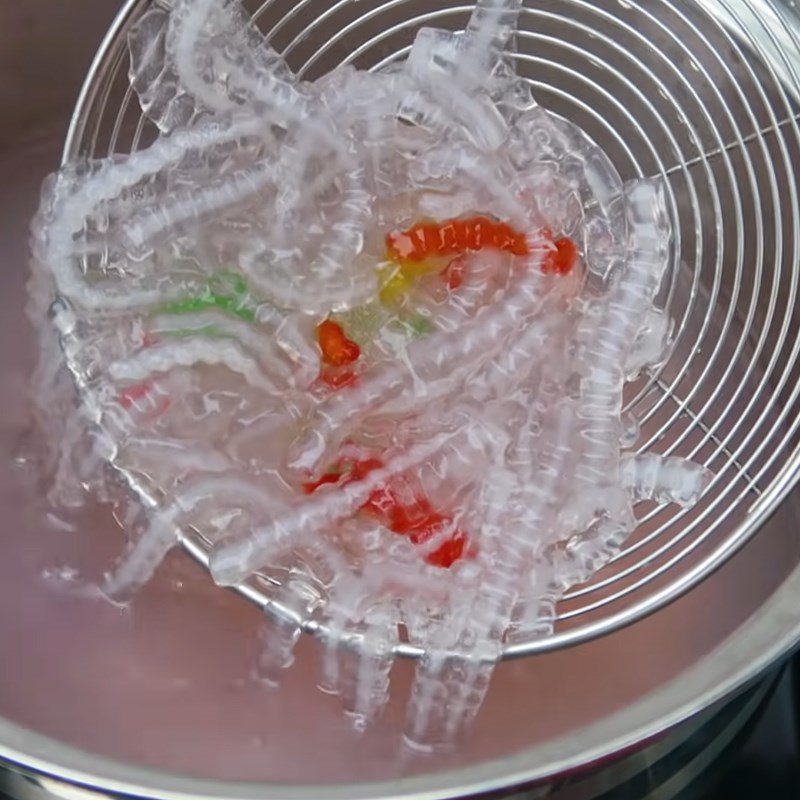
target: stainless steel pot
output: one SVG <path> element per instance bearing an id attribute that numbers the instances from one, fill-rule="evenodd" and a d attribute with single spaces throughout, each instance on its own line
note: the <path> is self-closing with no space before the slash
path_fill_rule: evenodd
<path id="1" fill-rule="evenodd" d="M 42 571 L 74 558 L 86 572 L 100 571 L 120 545 L 107 511 L 97 508 L 78 518 L 78 530 L 57 532 L 39 512 L 37 488 L 24 467 L 5 457 L 0 465 L 0 529 L 4 555 L 0 570 L 0 756 L 7 767 L 0 788 L 24 797 L 90 797 L 94 793 L 170 798 L 449 798 L 536 784 L 535 794 L 588 798 L 668 752 L 715 716 L 726 701 L 751 687 L 800 641 L 800 539 L 796 530 L 800 497 L 791 495 L 752 541 L 690 593 L 633 624 L 577 645 L 502 664 L 474 730 L 459 751 L 435 758 L 396 756 L 403 682 L 408 678 L 408 664 L 397 667 L 398 699 L 382 726 L 361 738 L 341 722 L 337 704 L 314 690 L 315 645 L 306 641 L 284 688 L 271 695 L 243 681 L 259 613 L 239 598 L 210 588 L 204 575 L 184 557 L 177 557 L 124 615 L 92 601 L 64 595 L 41 581 Z M 32 0 L 0 8 L 0 100 L 5 124 L 0 131 L 0 254 L 4 265 L 0 306 L 0 399 L 6 412 L 0 423 L 0 452 L 19 455 L 20 437 L 26 428 L 25 383 L 34 356 L 23 315 L 27 220 L 34 211 L 40 181 L 57 163 L 72 104 L 97 42 L 117 10 L 109 0 Z M 739 709 L 743 717 L 760 696 L 754 688 Z"/>

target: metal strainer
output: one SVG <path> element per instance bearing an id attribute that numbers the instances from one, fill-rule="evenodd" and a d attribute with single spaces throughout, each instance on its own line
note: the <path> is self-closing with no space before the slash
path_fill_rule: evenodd
<path id="1" fill-rule="evenodd" d="M 524 8 L 516 40 L 516 70 L 530 81 L 540 104 L 577 124 L 607 152 L 623 179 L 663 176 L 675 225 L 673 268 L 663 299 L 677 325 L 668 359 L 630 386 L 629 405 L 641 423 L 640 449 L 666 455 L 679 455 L 707 465 L 716 476 L 698 504 L 690 510 L 640 504 L 638 530 L 624 548 L 591 582 L 569 592 L 560 604 L 556 634 L 548 638 L 507 643 L 503 655 L 512 657 L 550 650 L 610 632 L 659 608 L 703 579 L 753 535 L 798 479 L 800 409 L 800 314 L 794 308 L 800 269 L 797 165 L 800 155 L 800 20 L 791 8 L 769 0 L 617 0 L 543 0 Z M 472 6 L 439 0 L 268 0 L 248 4 L 255 20 L 301 78 L 313 79 L 344 63 L 373 69 L 404 57 L 420 25 L 462 30 Z M 142 115 L 127 79 L 126 31 L 151 6 L 150 0 L 129 0 L 99 50 L 76 108 L 64 152 L 65 161 L 140 149 L 156 134 Z M 267 582 L 256 576 L 237 589 L 264 607 L 274 605 Z M 183 544 L 200 562 L 207 563 L 207 542 L 187 529 Z M 398 655 L 419 656 L 418 648 L 403 642 L 395 648 Z M 311 620 L 306 629 L 319 633 L 319 624 Z"/>

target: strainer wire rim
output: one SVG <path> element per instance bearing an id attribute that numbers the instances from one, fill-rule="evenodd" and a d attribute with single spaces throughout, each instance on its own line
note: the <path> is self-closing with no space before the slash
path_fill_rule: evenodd
<path id="1" fill-rule="evenodd" d="M 591 639 L 649 615 L 682 594 L 718 568 L 755 533 L 777 507 L 797 481 L 800 462 L 800 446 L 796 446 L 788 456 L 775 477 L 722 544 L 673 582 L 636 604 L 595 622 L 556 633 L 545 639 L 506 645 L 502 651 L 505 659 L 545 652 Z M 124 31 L 140 10 L 152 4 L 154 0 L 128 0 L 102 41 L 88 72 L 76 104 L 64 145 L 62 163 L 66 164 L 81 154 L 81 142 L 90 121 L 89 115 L 98 97 L 99 77 L 117 69 L 123 56 Z M 234 589 L 259 604 L 286 617 L 286 610 L 265 596 L 254 581 L 250 580 Z M 788 160 L 788 152 L 781 135 L 781 128 L 788 123 L 794 127 L 796 136 L 800 139 L 796 116 L 778 121 L 767 102 L 773 123 L 772 129 L 779 140 L 784 160 Z M 188 552 L 207 567 L 209 554 L 192 539 L 184 535 L 181 540 Z M 417 657 L 422 654 L 421 648 L 402 642 L 394 651 L 400 656 Z M 728 151 L 737 147 L 744 152 L 744 142 L 737 127 L 739 141 L 733 146 L 720 141 L 720 152 L 729 163 Z M 304 621 L 303 627 L 310 633 L 325 634 L 325 627 L 314 619 Z M 763 60 L 786 102 L 786 97 L 781 80 L 777 77 L 767 55 Z M 799 85 L 796 70 L 786 59 L 779 44 L 776 49 Z M 800 423 L 798 416 L 781 441 L 788 442 Z M 798 37 L 787 25 L 781 11 L 776 13 L 796 45 Z M 753 482 L 770 467 L 780 451 L 776 450 L 772 457 L 759 471 Z M 719 0 L 734 20 L 739 20 L 738 16 L 724 0 Z M 762 54 L 760 47 L 745 28 L 745 33 L 756 50 Z M 99 120 L 92 138 L 93 152 L 96 146 L 99 128 Z M 791 185 L 793 208 L 797 209 L 796 190 Z M 751 463 L 767 443 L 766 439 L 747 463 Z M 103 106 L 108 98 L 111 81 L 103 92 Z M 784 370 L 781 389 L 788 379 L 789 367 Z M 137 129 L 137 142 L 144 124 L 143 117 Z M 798 234 L 798 214 L 793 219 L 795 234 Z M 792 352 L 796 355 L 800 348 L 799 337 Z M 800 392 L 799 384 L 791 395 L 793 400 Z M 710 156 L 704 152 L 700 161 L 704 164 Z M 689 167 L 685 164 L 676 165 L 684 171 Z M 771 430 L 782 420 L 785 410 Z M 774 10 L 774 2 L 766 0 Z M 775 44 L 775 37 L 767 32 Z"/>

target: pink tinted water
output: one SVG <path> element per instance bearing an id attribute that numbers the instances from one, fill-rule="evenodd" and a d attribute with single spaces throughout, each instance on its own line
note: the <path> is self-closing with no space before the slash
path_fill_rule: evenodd
<path id="1" fill-rule="evenodd" d="M 474 730 L 455 753 L 433 757 L 403 753 L 399 739 L 410 665 L 396 667 L 392 703 L 382 722 L 360 735 L 341 712 L 338 700 L 316 690 L 319 651 L 314 642 L 304 641 L 281 689 L 272 692 L 250 677 L 260 619 L 259 611 L 232 593 L 216 589 L 203 571 L 182 554 L 175 554 L 129 608 L 122 610 L 70 589 L 70 584 L 42 576 L 76 568 L 84 579 L 96 579 L 112 562 L 125 540 L 107 509 L 91 506 L 68 520 L 74 529 L 47 515 L 33 462 L 19 463 L 18 457 L 30 451 L 27 381 L 35 353 L 23 314 L 27 221 L 35 207 L 40 179 L 56 164 L 54 145 L 10 154 L 0 165 L 0 374 L 0 543 L 0 714 L 36 730 L 97 753 L 141 764 L 202 776 L 297 783 L 354 782 L 468 764 L 520 750 L 526 746 L 578 728 L 620 708 L 671 678 L 711 649 L 740 624 L 798 560 L 797 540 L 785 510 L 770 529 L 703 586 L 666 610 L 625 631 L 579 648 L 501 665 Z"/>

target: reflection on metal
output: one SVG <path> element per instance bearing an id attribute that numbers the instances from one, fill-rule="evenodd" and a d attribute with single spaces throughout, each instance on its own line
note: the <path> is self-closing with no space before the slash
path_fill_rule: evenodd
<path id="1" fill-rule="evenodd" d="M 703 777 L 769 700 L 781 674 L 773 674 L 723 707 L 706 710 L 657 741 L 632 753 L 586 773 L 553 782 L 525 788 L 514 794 L 502 793 L 503 800 L 628 800 L 672 800 Z M 0 768 L 0 792 L 15 800 L 115 800 L 122 795 L 89 789 L 49 777 Z M 178 800 L 189 800 L 190 795 L 179 796 Z"/>

